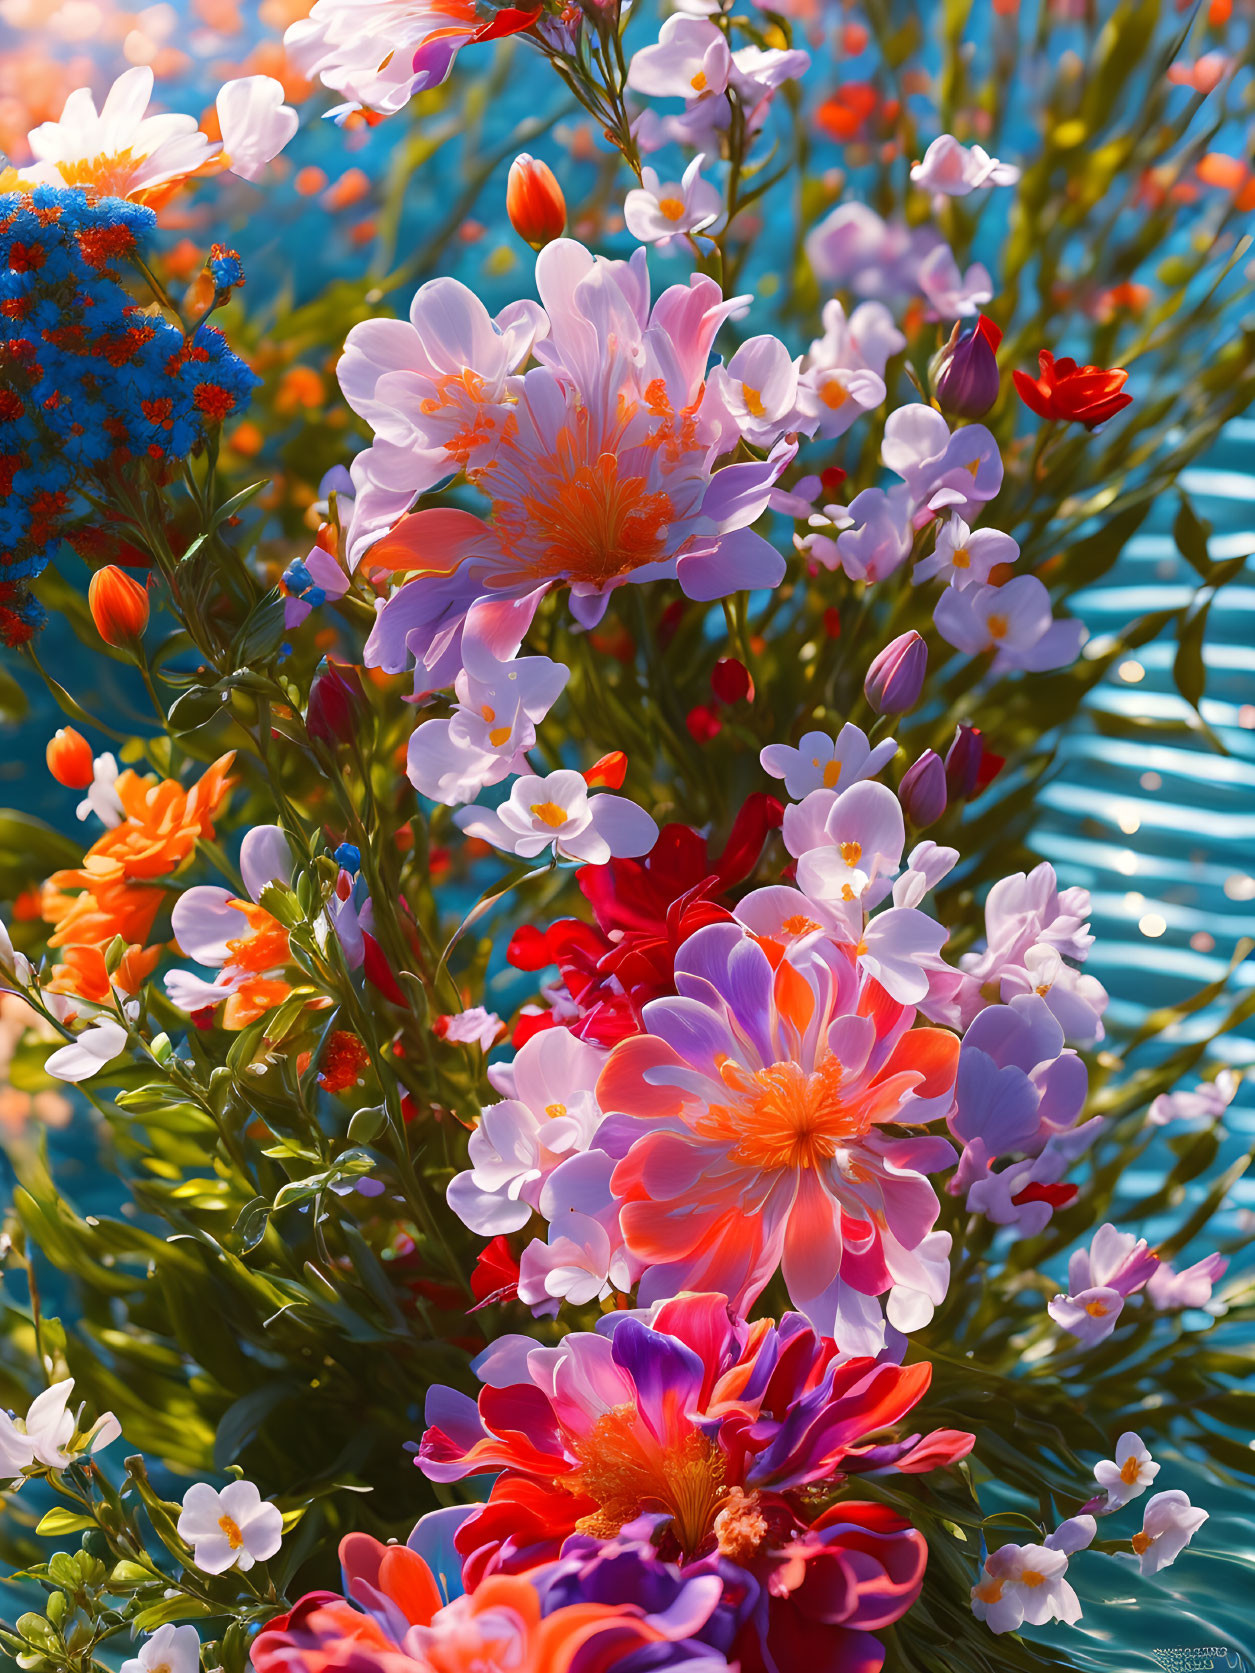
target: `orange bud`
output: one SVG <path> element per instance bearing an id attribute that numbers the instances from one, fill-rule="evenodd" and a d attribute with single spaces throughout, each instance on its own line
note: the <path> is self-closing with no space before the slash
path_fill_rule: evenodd
<path id="1" fill-rule="evenodd" d="M 626 754 L 621 751 L 614 751 L 602 757 L 582 775 L 589 787 L 604 787 L 616 790 L 621 788 L 625 778 L 628 762 Z"/>
<path id="2" fill-rule="evenodd" d="M 50 774 L 63 786 L 77 790 L 85 789 L 92 783 L 94 772 L 93 752 L 87 740 L 73 728 L 60 728 L 46 746 L 46 759 Z"/>
<path id="3" fill-rule="evenodd" d="M 94 574 L 89 585 L 88 600 L 93 619 L 99 633 L 106 643 L 119 648 L 133 648 L 144 632 L 149 620 L 149 603 L 146 589 L 116 566 L 108 565 Z"/>
<path id="4" fill-rule="evenodd" d="M 562 189 L 549 166 L 527 154 L 520 154 L 510 168 L 507 185 L 506 202 L 508 216 L 516 232 L 537 251 L 561 235 L 565 228 L 567 213 Z"/>

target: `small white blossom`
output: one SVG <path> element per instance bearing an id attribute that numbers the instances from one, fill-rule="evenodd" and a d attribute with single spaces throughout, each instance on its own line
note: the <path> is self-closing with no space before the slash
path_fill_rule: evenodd
<path id="1" fill-rule="evenodd" d="M 219 1492 L 207 1483 L 195 1483 L 185 1495 L 177 1525 L 179 1536 L 193 1547 L 195 1567 L 215 1576 L 235 1567 L 245 1571 L 275 1555 L 282 1541 L 282 1514 L 276 1505 L 261 1498 L 258 1487 L 248 1480 L 236 1480 Z"/>
<path id="2" fill-rule="evenodd" d="M 1094 1475 L 1099 1485 L 1105 1489 L 1109 1509 L 1116 1509 L 1140 1496 L 1154 1480 L 1160 1469 L 1137 1434 L 1128 1431 L 1120 1436 L 1116 1447 L 1114 1460 L 1104 1460 L 1095 1466 Z"/>

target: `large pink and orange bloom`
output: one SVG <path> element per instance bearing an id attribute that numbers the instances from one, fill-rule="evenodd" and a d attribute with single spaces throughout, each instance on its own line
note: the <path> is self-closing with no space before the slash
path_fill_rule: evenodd
<path id="1" fill-rule="evenodd" d="M 849 1350 L 876 1353 L 885 1341 L 880 1296 L 888 1292 L 888 1322 L 905 1331 L 926 1323 L 947 1285 L 949 1236 L 933 1231 L 939 1204 L 926 1174 L 954 1160 L 950 1143 L 934 1136 L 888 1137 L 884 1125 L 923 1125 L 944 1114 L 952 1098 L 959 1040 L 947 1031 L 914 1026 L 915 1009 L 895 1001 L 860 965 L 858 948 L 810 931 L 788 948 L 735 922 L 702 928 L 683 945 L 675 964 L 676 995 L 644 1007 L 644 1032 L 616 1045 L 598 1082 L 598 1099 L 609 1118 L 598 1143 L 621 1158 L 612 1181 L 627 1249 L 647 1266 L 639 1291 L 646 1302 L 687 1289 L 718 1289 L 746 1311 L 779 1267 L 794 1305 Z"/>
<path id="2" fill-rule="evenodd" d="M 407 321 L 367 321 L 351 330 L 338 374 L 347 400 L 375 431 L 375 441 L 352 465 L 357 492 L 349 544 L 350 562 L 414 575 L 384 607 L 367 646 L 367 661 L 397 673 L 415 662 L 420 685 L 447 685 L 457 673 L 465 614 L 481 597 L 499 600 L 517 635 L 545 591 L 567 586 L 574 616 L 586 627 L 600 620 L 612 590 L 624 583 L 671 578 L 693 599 L 714 600 L 744 588 L 775 586 L 785 573 L 779 552 L 749 526 L 764 512 L 772 486 L 795 450 L 781 437 L 767 460 L 717 466 L 740 441 L 740 424 L 705 373 L 719 326 L 749 299 L 725 300 L 714 281 L 697 274 L 652 302 L 643 250 L 627 264 L 597 258 L 572 240 L 557 240 L 537 258 L 536 281 L 543 306 L 518 301 L 493 319 L 470 289 L 446 277 L 421 287 Z M 487 500 L 487 517 L 449 506 L 408 512 L 416 497 L 457 472 Z"/>

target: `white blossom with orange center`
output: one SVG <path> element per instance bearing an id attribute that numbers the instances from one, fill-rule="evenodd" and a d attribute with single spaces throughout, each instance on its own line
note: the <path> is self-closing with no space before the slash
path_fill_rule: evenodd
<path id="1" fill-rule="evenodd" d="M 193 1550 L 192 1562 L 204 1573 L 217 1576 L 235 1567 L 243 1571 L 276 1555 L 282 1541 L 282 1514 L 276 1505 L 262 1498 L 256 1485 L 246 1480 L 235 1480 L 220 1492 L 205 1482 L 193 1484 L 184 1497 L 177 1525 L 178 1534 Z"/>

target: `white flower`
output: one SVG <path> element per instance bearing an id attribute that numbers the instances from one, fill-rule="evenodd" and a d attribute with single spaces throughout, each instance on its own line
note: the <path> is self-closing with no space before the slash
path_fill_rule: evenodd
<path id="1" fill-rule="evenodd" d="M 1132 1538 L 1133 1549 L 1138 1558 L 1140 1573 L 1150 1575 L 1171 1564 L 1190 1542 L 1194 1534 L 1208 1518 L 1207 1512 L 1192 1506 L 1187 1495 L 1178 1489 L 1155 1494 L 1146 1505 L 1142 1531 Z"/>
<path id="2" fill-rule="evenodd" d="M 1068 1554 L 1045 1545 L 1025 1545 L 1006 1544 L 986 1558 L 981 1579 L 972 1590 L 972 1612 L 996 1634 L 1017 1630 L 1025 1621 L 1038 1626 L 1056 1618 L 1072 1624 L 1082 1616 L 1078 1597 L 1066 1579 Z"/>
<path id="3" fill-rule="evenodd" d="M 258 181 L 269 162 L 283 150 L 299 129 L 299 118 L 296 111 L 284 103 L 284 88 L 277 79 L 265 75 L 253 75 L 226 82 L 217 95 L 216 106 L 223 143 L 222 161 L 233 173 L 249 181 Z"/>
<path id="4" fill-rule="evenodd" d="M 922 161 L 914 164 L 910 172 L 911 181 L 921 188 L 943 196 L 960 197 L 982 187 L 1014 185 L 1020 179 L 1021 169 L 992 157 L 977 144 L 967 148 L 951 135 L 943 134 L 930 144 Z"/>
<path id="5" fill-rule="evenodd" d="M 705 155 L 699 154 L 689 164 L 679 182 L 663 182 L 654 169 L 647 167 L 642 170 L 642 185 L 628 192 L 624 204 L 624 218 L 629 232 L 641 243 L 653 244 L 663 250 L 692 233 L 712 229 L 722 216 L 723 196 L 714 184 L 700 178 Z"/>
<path id="6" fill-rule="evenodd" d="M 1126 1432 L 1118 1438 L 1114 1460 L 1104 1460 L 1095 1466 L 1094 1474 L 1098 1484 L 1106 1490 L 1109 1509 L 1117 1509 L 1143 1493 L 1159 1472 L 1160 1466 L 1152 1460 L 1150 1453 L 1136 1433 Z"/>
<path id="7" fill-rule="evenodd" d="M 90 1078 L 124 1051 L 127 1041 L 127 1030 L 110 1016 L 100 1016 L 77 1038 L 52 1053 L 45 1062 L 45 1069 L 50 1075 L 61 1080 L 77 1083 Z"/>
<path id="8" fill-rule="evenodd" d="M 123 822 L 125 814 L 115 786 L 120 772 L 117 760 L 109 751 L 93 759 L 93 782 L 88 786 L 84 799 L 76 809 L 77 818 L 82 822 L 94 813 L 106 827 L 114 828 Z"/>
<path id="9" fill-rule="evenodd" d="M 18 987 L 27 987 L 31 984 L 33 975 L 29 962 L 24 955 L 14 949 L 6 926 L 0 920 L 0 991 L 17 991 L 8 979 L 10 972 Z"/>
<path id="10" fill-rule="evenodd" d="M 262 1500 L 257 1486 L 248 1480 L 236 1480 L 219 1492 L 207 1483 L 195 1483 L 185 1495 L 177 1525 L 179 1536 L 193 1547 L 195 1566 L 214 1576 L 235 1567 L 245 1572 L 257 1562 L 269 1560 L 279 1550 L 282 1537 L 282 1513 L 272 1502 Z"/>
<path id="11" fill-rule="evenodd" d="M 529 860 L 551 847 L 558 856 L 592 864 L 603 864 L 612 857 L 635 857 L 651 850 L 659 831 L 653 819 L 629 799 L 604 793 L 590 798 L 587 784 L 580 773 L 565 768 L 543 777 L 527 775 L 516 780 L 508 799 L 496 810 L 468 807 L 455 814 L 455 822 L 464 832 Z"/>
<path id="12" fill-rule="evenodd" d="M 0 1411 L 0 1476 L 10 1480 L 27 1467 L 37 1464 L 56 1469 L 64 1468 L 84 1450 L 94 1452 L 110 1444 L 121 1432 L 116 1418 L 110 1413 L 103 1414 L 86 1434 L 79 1448 L 70 1449 L 81 1415 L 70 1412 L 67 1407 L 75 1385 L 71 1377 L 51 1386 L 34 1399 L 24 1420 L 17 1420 Z"/>
<path id="13" fill-rule="evenodd" d="M 144 1641 L 137 1655 L 122 1661 L 120 1673 L 197 1673 L 200 1655 L 200 1639 L 194 1626 L 166 1623 Z"/>
<path id="14" fill-rule="evenodd" d="M 145 65 L 129 69 L 116 79 L 98 112 L 89 88 L 80 88 L 69 95 L 58 121 L 43 123 L 27 135 L 37 166 L 21 171 L 28 182 L 90 184 L 107 195 L 143 199 L 156 188 L 184 178 L 200 169 L 214 154 L 215 148 L 190 114 L 146 114 L 155 81 L 152 68 Z"/>
<path id="15" fill-rule="evenodd" d="M 481 1006 L 475 1006 L 458 1013 L 439 1016 L 433 1026 L 438 1037 L 451 1042 L 462 1044 L 478 1044 L 484 1052 L 488 1052 L 501 1034 L 503 1027 L 500 1017 Z"/>
<path id="16" fill-rule="evenodd" d="M 885 740 L 872 747 L 865 734 L 856 725 L 846 723 L 835 740 L 823 732 L 807 732 L 795 748 L 784 745 L 768 745 L 760 752 L 760 763 L 769 775 L 783 779 L 789 796 L 799 801 L 815 790 L 841 791 L 862 780 L 873 777 L 892 759 L 897 747 L 893 740 Z"/>

